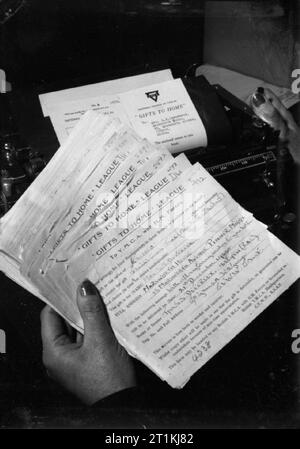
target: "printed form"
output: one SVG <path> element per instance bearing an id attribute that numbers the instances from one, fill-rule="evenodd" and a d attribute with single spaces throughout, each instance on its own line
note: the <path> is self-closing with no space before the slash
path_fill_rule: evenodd
<path id="1" fill-rule="evenodd" d="M 0 268 L 9 277 L 49 304 L 79 331 L 84 332 L 82 320 L 76 304 L 76 289 L 86 277 L 96 284 L 106 305 L 113 329 L 118 339 L 130 354 L 140 360 L 174 388 L 182 388 L 196 371 L 200 368 L 300 277 L 300 257 L 270 232 L 264 224 L 256 220 L 251 213 L 242 208 L 218 182 L 198 163 L 192 165 L 183 154 L 175 157 L 163 144 L 154 145 L 118 119 L 89 111 L 84 115 L 45 169 L 8 213 L 0 220 Z"/>

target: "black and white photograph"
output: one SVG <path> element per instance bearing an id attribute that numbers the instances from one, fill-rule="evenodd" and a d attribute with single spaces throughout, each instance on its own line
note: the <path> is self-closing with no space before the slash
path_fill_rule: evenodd
<path id="1" fill-rule="evenodd" d="M 300 429 L 300 25 L 300 0 L 1 0 L 0 1 L 0 430 L 97 429 L 102 447 L 199 447 L 201 430 Z"/>

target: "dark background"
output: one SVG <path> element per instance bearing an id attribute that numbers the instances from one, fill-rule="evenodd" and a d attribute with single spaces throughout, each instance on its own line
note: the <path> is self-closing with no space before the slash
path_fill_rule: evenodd
<path id="1" fill-rule="evenodd" d="M 204 18 L 204 10 L 208 2 L 192 0 L 162 2 L 158 1 L 92 0 L 59 0 L 48 2 L 26 0 L 15 15 L 1 24 L 0 67 L 6 71 L 7 78 L 13 85 L 11 105 L 21 132 L 31 146 L 49 158 L 59 146 L 49 120 L 42 117 L 37 95 L 43 92 L 170 67 L 174 76 L 182 76 L 192 63 L 211 62 L 287 86 L 292 63 L 293 31 L 291 19 L 291 2 L 234 2 L 237 6 L 242 3 L 250 3 L 252 15 L 234 14 L 225 17 L 212 13 Z M 137 424 L 158 427 L 299 427 L 300 420 L 298 367 L 300 357 L 291 352 L 292 330 L 300 327 L 298 312 L 299 285 L 296 284 L 199 371 L 182 391 L 171 390 L 137 362 L 137 367 L 141 383 L 147 386 L 157 399 L 157 408 L 141 412 L 143 404 L 131 411 Z M 43 304 L 1 274 L 0 281 L 0 327 L 7 332 L 7 355 L 0 355 L 0 427 L 77 427 L 122 425 L 126 414 L 119 407 L 98 412 L 83 410 L 77 401 L 49 380 L 42 365 L 39 314 Z M 298 225 L 294 225 L 286 231 L 282 230 L 281 236 L 293 249 L 298 247 Z M 275 49 L 272 59 L 279 66 L 272 69 L 260 54 L 262 49 Z M 273 43 L 279 32 L 283 37 L 280 48 Z M 291 207 L 294 211 L 298 198 L 291 194 Z M 299 189 L 295 181 L 295 192 Z M 5 2 L 0 0 L 1 9 Z"/>
<path id="2" fill-rule="evenodd" d="M 107 75 L 118 76 L 123 71 L 131 71 L 170 67 L 179 75 L 188 65 L 201 59 L 203 46 L 202 38 L 204 2 L 192 0 L 172 2 L 177 6 L 172 7 L 160 5 L 169 2 L 133 0 L 129 1 L 111 0 L 102 1 L 94 0 L 57 0 L 50 2 L 40 2 L 36 0 L 27 0 L 19 12 L 4 24 L 2 32 L 1 58 L 6 68 L 8 78 L 23 86 L 45 83 L 62 85 L 64 81 L 68 87 L 71 79 L 83 77 L 93 79 Z"/>

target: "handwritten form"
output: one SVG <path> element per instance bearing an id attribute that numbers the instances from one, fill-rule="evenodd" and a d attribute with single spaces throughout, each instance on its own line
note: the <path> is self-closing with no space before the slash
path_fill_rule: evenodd
<path id="1" fill-rule="evenodd" d="M 79 121 L 82 116 L 88 111 L 91 110 L 98 113 L 112 117 L 118 117 L 124 123 L 130 124 L 129 120 L 120 102 L 119 96 L 115 95 L 102 95 L 73 101 L 62 102 L 51 109 L 50 118 L 58 140 L 61 144 L 67 139 L 73 129 Z"/>
<path id="2" fill-rule="evenodd" d="M 111 95 L 99 95 L 71 101 L 63 101 L 53 105 L 49 111 L 50 117 L 58 139 L 61 144 L 65 141 L 84 113 L 90 110 L 110 117 L 118 118 L 124 123 L 130 126 L 141 136 L 148 139 L 152 143 L 158 146 L 163 146 L 173 153 L 202 146 L 207 146 L 207 135 L 204 125 L 181 79 L 176 79 L 152 84 Z"/>
<path id="3" fill-rule="evenodd" d="M 123 121 L 127 120 L 119 101 L 118 96 L 120 93 L 143 87 L 155 83 L 160 83 L 173 79 L 172 74 L 170 69 L 158 71 L 97 83 L 47 93 L 39 95 L 39 99 L 44 116 L 50 116 L 55 132 L 61 145 L 69 135 L 71 131 L 78 122 L 83 114 L 89 110 L 93 110 L 103 114 L 117 115 Z"/>
<path id="4" fill-rule="evenodd" d="M 75 302 L 77 285 L 86 277 L 96 284 L 105 302 L 116 337 L 129 353 L 143 362 L 161 378 L 177 389 L 183 387 L 191 376 L 300 277 L 300 258 L 235 201 L 200 164 L 191 165 L 183 154 L 174 158 L 163 146 L 154 146 L 118 120 L 88 112 L 83 117 L 43 172 L 29 188 L 15 206 L 1 219 L 0 256 L 0 267 L 6 274 L 50 304 L 77 329 L 83 331 L 83 324 Z"/>

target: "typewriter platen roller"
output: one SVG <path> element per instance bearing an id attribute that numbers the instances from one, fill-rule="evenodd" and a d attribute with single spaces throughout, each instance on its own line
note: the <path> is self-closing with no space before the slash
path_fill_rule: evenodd
<path id="1" fill-rule="evenodd" d="M 286 201 L 286 174 L 289 166 L 292 162 L 288 153 L 282 146 L 279 141 L 277 132 L 255 115 L 251 108 L 219 85 L 211 86 L 203 76 L 195 78 L 191 77 L 184 80 L 185 85 L 204 123 L 208 138 L 208 146 L 184 152 L 192 163 L 199 162 L 224 186 L 235 199 L 272 229 L 285 211 Z"/>

